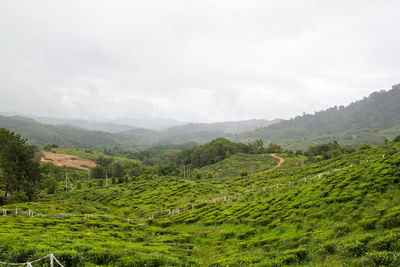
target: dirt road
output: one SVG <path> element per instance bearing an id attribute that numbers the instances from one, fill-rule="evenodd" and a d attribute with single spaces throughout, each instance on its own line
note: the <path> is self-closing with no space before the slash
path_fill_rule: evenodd
<path id="1" fill-rule="evenodd" d="M 280 157 L 275 154 L 277 153 L 272 153 L 274 154 L 270 154 L 271 156 L 276 158 L 279 159 L 279 163 L 272 168 L 258 173 L 256 174 L 262 174 L 270 171 L 280 167 L 283 163 L 284 163 L 285 159 Z"/>

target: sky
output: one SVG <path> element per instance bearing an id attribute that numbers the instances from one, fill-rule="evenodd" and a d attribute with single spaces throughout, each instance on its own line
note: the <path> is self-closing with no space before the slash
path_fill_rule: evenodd
<path id="1" fill-rule="evenodd" d="M 161 1 L 41 0 L 1 0 L 0 5 L 0 111 L 22 113 L 40 116 L 111 121 L 118 118 L 171 118 L 182 121 L 199 122 L 233 121 L 251 119 L 287 119 L 305 113 L 311 113 L 337 105 L 346 105 L 379 90 L 387 90 L 400 81 L 400 0 L 333 0 L 262 0 Z"/>

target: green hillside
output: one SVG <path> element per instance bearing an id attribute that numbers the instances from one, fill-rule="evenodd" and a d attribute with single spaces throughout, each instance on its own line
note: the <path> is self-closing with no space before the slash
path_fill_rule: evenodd
<path id="1" fill-rule="evenodd" d="M 307 114 L 276 124 L 250 132 L 245 133 L 237 137 L 238 139 L 249 138 L 261 138 L 267 143 L 271 142 L 281 144 L 292 149 L 301 149 L 308 146 L 323 143 L 327 143 L 335 140 L 342 144 L 349 144 L 357 147 L 362 143 L 383 144 L 385 139 L 391 139 L 399 134 L 400 128 L 400 85 L 395 85 L 391 90 L 375 92 L 361 100 L 354 102 L 347 106 L 333 107 L 323 111 L 317 112 L 313 115 Z"/>
<path id="2" fill-rule="evenodd" d="M 268 154 L 249 154 L 239 153 L 212 165 L 207 166 L 203 167 L 196 171 L 196 173 L 200 173 L 202 177 L 206 177 L 209 173 L 214 177 L 231 177 L 238 176 L 240 173 L 245 174 L 254 174 L 266 170 L 273 168 L 279 161 L 279 160 L 273 157 Z"/>
<path id="3" fill-rule="evenodd" d="M 10 210 L 6 216 L 0 216 L 0 261 L 15 262 L 24 262 L 52 253 L 66 266 L 137 266 L 186 265 L 239 266 L 248 265 L 267 266 L 298 265 L 311 266 L 400 266 L 400 143 L 393 143 L 385 146 L 362 150 L 332 159 L 297 167 L 291 164 L 262 175 L 192 179 L 169 177 L 138 178 L 127 183 L 108 187 L 85 188 L 47 197 L 35 202 L 0 206 L 0 212 L 4 209 L 18 209 L 19 213 Z M 34 217 L 28 217 L 27 210 L 36 210 Z M 300 160 L 283 155 L 290 163 Z"/>
<path id="4" fill-rule="evenodd" d="M 113 139 L 112 134 L 102 132 L 90 131 L 74 127 L 66 126 L 42 124 L 32 119 L 16 116 L 10 117 L 0 116 L 0 127 L 16 132 L 26 139 L 28 139 L 31 144 L 42 145 L 50 143 L 55 143 L 61 146 L 80 147 L 84 148 L 93 147 L 101 147 L 116 146 L 119 144 Z"/>

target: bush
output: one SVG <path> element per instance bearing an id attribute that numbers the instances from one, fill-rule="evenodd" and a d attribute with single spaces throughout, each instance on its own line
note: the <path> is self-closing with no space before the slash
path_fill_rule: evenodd
<path id="1" fill-rule="evenodd" d="M 97 183 L 98 186 L 102 187 L 103 185 L 103 180 L 101 179 L 99 179 Z"/>
<path id="2" fill-rule="evenodd" d="M 357 240 L 355 241 L 350 241 L 346 243 L 342 244 L 340 249 L 342 254 L 348 257 L 354 257 L 354 256 L 358 257 L 363 255 L 367 251 L 366 244 Z"/>
<path id="3" fill-rule="evenodd" d="M 374 250 L 381 251 L 397 250 L 400 249 L 400 234 L 396 234 L 392 232 L 388 234 L 380 237 L 370 242 L 369 247 Z"/>
<path id="4" fill-rule="evenodd" d="M 335 226 L 333 229 L 334 232 L 336 237 L 341 237 L 347 235 L 350 231 L 350 226 L 346 223 L 340 223 L 336 225 Z"/>
<path id="5" fill-rule="evenodd" d="M 74 250 L 70 250 L 72 251 L 66 251 L 58 252 L 54 253 L 54 255 L 59 261 L 63 263 L 64 266 L 73 266 L 71 267 L 78 266 L 83 266 L 85 265 L 85 261 L 82 254 Z"/>
<path id="6" fill-rule="evenodd" d="M 377 225 L 383 228 L 389 229 L 397 227 L 400 227 L 400 207 L 394 207 L 396 208 L 392 208 L 388 214 L 387 213 Z"/>
<path id="7" fill-rule="evenodd" d="M 367 257 L 371 259 L 376 265 L 381 266 L 387 266 L 391 264 L 393 262 L 394 258 L 394 253 L 392 252 L 383 251 L 381 252 L 371 252 L 367 254 Z"/>
<path id="8" fill-rule="evenodd" d="M 282 256 L 280 258 L 281 263 L 287 265 L 297 263 L 301 263 L 307 260 L 307 252 L 305 248 L 298 248 L 296 249 L 288 250 L 284 251 Z"/>
<path id="9" fill-rule="evenodd" d="M 377 219 L 375 218 L 368 218 L 364 219 L 360 221 L 359 222 L 360 226 L 365 230 L 374 230 L 376 227 Z"/>
<path id="10" fill-rule="evenodd" d="M 239 175 L 243 177 L 243 176 L 247 176 L 249 174 L 247 172 L 241 171 L 240 171 Z"/>

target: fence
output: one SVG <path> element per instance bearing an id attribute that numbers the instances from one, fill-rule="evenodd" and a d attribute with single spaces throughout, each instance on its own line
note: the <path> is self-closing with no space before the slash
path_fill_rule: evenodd
<path id="1" fill-rule="evenodd" d="M 16 209 L 3 209 L 1 214 L 5 216 L 10 213 L 18 215 L 19 214 L 25 214 L 30 217 L 39 216 L 48 216 L 57 217 L 63 219 L 66 217 L 81 217 L 86 219 L 90 218 L 101 217 L 111 217 L 119 219 L 126 222 L 135 222 L 147 220 L 147 219 L 162 218 L 179 214 L 186 211 L 194 209 L 199 206 L 205 203 L 214 203 L 222 201 L 227 201 L 241 196 L 245 194 L 251 194 L 262 191 L 278 189 L 286 186 L 290 187 L 296 184 L 310 181 L 314 179 L 319 179 L 328 174 L 350 168 L 354 166 L 360 165 L 379 159 L 383 157 L 391 156 L 400 153 L 400 152 L 394 153 L 394 152 L 389 154 L 381 156 L 377 158 L 366 160 L 358 164 L 351 164 L 347 166 L 342 168 L 338 168 L 331 171 L 316 174 L 315 176 L 301 178 L 295 181 L 291 181 L 282 184 L 278 183 L 268 187 L 264 187 L 257 189 L 250 190 L 205 200 L 203 200 L 197 203 L 190 203 L 181 208 L 176 208 L 160 213 L 151 213 L 146 216 L 133 219 L 131 218 L 124 218 L 112 215 L 106 214 L 99 214 L 95 215 L 89 214 L 52 214 L 40 213 L 32 210 L 24 211 Z"/>
<path id="2" fill-rule="evenodd" d="M 53 254 L 50 254 L 46 256 L 29 262 L 21 263 L 12 263 L 0 262 L 1 265 L 12 266 L 22 266 L 33 267 L 34 262 L 35 263 L 42 262 L 47 259 L 49 260 L 49 263 L 50 267 L 59 266 L 64 267 L 54 256 Z"/>

